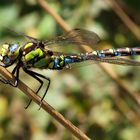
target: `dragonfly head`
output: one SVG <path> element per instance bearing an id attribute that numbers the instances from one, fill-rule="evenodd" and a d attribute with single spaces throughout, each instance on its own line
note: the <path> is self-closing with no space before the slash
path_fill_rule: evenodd
<path id="1" fill-rule="evenodd" d="M 14 44 L 3 44 L 1 49 L 0 52 L 0 66 L 6 67 L 12 65 L 16 60 L 19 54 L 20 45 L 16 43 Z"/>

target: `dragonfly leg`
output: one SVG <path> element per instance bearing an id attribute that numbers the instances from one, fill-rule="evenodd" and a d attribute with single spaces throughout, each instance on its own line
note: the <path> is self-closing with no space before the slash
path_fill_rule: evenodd
<path id="1" fill-rule="evenodd" d="M 35 72 L 28 70 L 25 68 L 23 68 L 24 71 L 31 76 L 41 83 L 41 84 L 36 93 L 37 94 L 43 85 L 43 81 L 39 78 L 37 77 L 40 77 L 48 81 L 48 84 L 44 94 L 43 95 L 42 99 L 41 97 L 40 107 L 39 110 L 41 108 L 42 102 L 46 95 L 50 85 L 51 80 L 47 77 L 45 77 L 45 76 Z M 29 104 L 30 106 L 31 99 L 29 103 L 27 106 L 28 109 Z"/>
<path id="2" fill-rule="evenodd" d="M 40 82 L 40 86 L 39 87 L 35 93 L 38 94 L 39 90 L 41 89 L 43 85 L 43 81 L 36 76 L 31 72 L 32 73 L 28 72 L 27 73 L 38 81 Z M 29 107 L 32 101 L 32 99 L 30 99 L 29 102 L 25 108 L 26 109 Z"/>
<path id="3" fill-rule="evenodd" d="M 19 73 L 20 65 L 17 64 L 15 68 L 13 69 L 12 74 L 14 75 L 16 72 L 15 81 L 16 82 L 12 83 L 11 82 L 9 79 L 8 81 L 11 86 L 16 87 L 17 87 L 19 78 Z"/>
<path id="4" fill-rule="evenodd" d="M 13 82 L 10 81 L 12 80 L 8 80 L 4 78 L 1 76 L 0 77 L 1 78 L 0 81 L 5 84 L 8 84 L 14 87 L 17 87 L 19 78 L 19 72 L 20 66 L 17 64 L 15 68 L 13 69 L 12 74 L 13 76 L 16 72 L 15 79 L 13 78 L 12 81 L 14 79 L 15 80 L 14 84 Z"/>

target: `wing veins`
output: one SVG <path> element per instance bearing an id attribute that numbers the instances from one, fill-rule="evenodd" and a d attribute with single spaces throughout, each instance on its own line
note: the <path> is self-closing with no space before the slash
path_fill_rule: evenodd
<path id="1" fill-rule="evenodd" d="M 60 36 L 58 36 L 49 40 L 43 41 L 44 45 L 48 47 L 54 44 L 58 44 L 59 47 L 60 45 L 61 44 L 67 44 L 82 45 L 86 45 L 90 46 L 95 47 L 95 45 L 99 43 L 100 39 L 98 35 L 95 33 L 91 31 L 89 31 L 82 29 L 74 29 Z"/>
<path id="2" fill-rule="evenodd" d="M 121 58 L 112 58 L 109 57 L 105 58 L 95 58 L 95 60 L 98 64 L 98 61 L 100 63 L 104 62 L 102 63 L 107 63 L 120 65 L 129 66 L 140 66 L 140 62 L 138 61 L 133 60 L 129 59 Z"/>

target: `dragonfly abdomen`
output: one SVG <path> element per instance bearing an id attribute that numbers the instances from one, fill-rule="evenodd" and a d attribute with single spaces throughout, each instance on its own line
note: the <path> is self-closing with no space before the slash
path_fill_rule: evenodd
<path id="1" fill-rule="evenodd" d="M 111 49 L 102 50 L 94 51 L 91 53 L 99 57 L 108 57 L 121 56 L 125 56 L 136 55 L 140 55 L 140 48 L 138 47 L 134 47 L 136 48 L 125 48 Z M 92 54 L 90 53 L 89 53 L 90 55 Z"/>

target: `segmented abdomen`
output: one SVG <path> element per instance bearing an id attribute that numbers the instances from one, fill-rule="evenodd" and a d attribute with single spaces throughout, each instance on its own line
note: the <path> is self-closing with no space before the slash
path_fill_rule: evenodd
<path id="1" fill-rule="evenodd" d="M 68 56 L 64 55 L 60 55 L 62 56 L 53 56 L 53 61 L 49 64 L 48 68 L 51 69 L 57 69 L 55 70 L 63 69 L 63 67 L 64 67 L 70 64 L 70 63 L 74 63 L 83 61 L 82 57 L 81 57 L 77 55 L 70 55 L 72 56 L 66 55 Z"/>
<path id="2" fill-rule="evenodd" d="M 106 57 L 121 56 L 125 56 L 136 55 L 140 55 L 140 48 L 138 47 L 136 48 L 125 48 L 111 49 L 102 50 L 94 51 L 92 53 L 97 56 L 100 57 Z"/>

